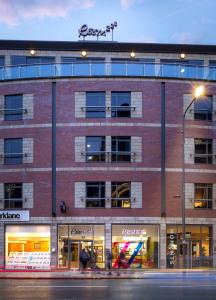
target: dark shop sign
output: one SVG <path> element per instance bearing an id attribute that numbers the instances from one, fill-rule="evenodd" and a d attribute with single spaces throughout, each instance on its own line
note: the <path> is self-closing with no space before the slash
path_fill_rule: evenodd
<path id="1" fill-rule="evenodd" d="M 117 28 L 117 23 L 116 21 L 112 23 L 111 24 L 106 26 L 106 29 L 96 29 L 88 27 L 88 25 L 84 23 L 78 31 L 79 33 L 79 37 L 83 37 L 83 39 L 88 36 L 96 36 L 97 38 L 97 39 L 101 36 L 106 36 L 106 34 L 112 31 L 112 41 L 113 39 L 113 31 L 116 26 Z"/>
<path id="2" fill-rule="evenodd" d="M 29 211 L 13 211 L 11 210 L 7 211 L 3 210 L 5 211 L 0 211 L 0 222 L 10 222 L 25 221 L 29 221 Z"/>

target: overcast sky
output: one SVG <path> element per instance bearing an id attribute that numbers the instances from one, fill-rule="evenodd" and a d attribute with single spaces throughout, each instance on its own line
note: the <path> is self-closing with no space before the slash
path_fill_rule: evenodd
<path id="1" fill-rule="evenodd" d="M 114 21 L 117 21 L 118 25 L 114 30 L 114 40 L 121 42 L 141 42 L 202 44 L 216 44 L 216 36 L 215 32 L 216 24 L 216 0 L 0 0 L 0 39 L 53 40 L 77 41 L 79 39 L 78 30 L 83 24 L 87 24 L 90 28 L 103 29 Z M 111 33 L 104 37 L 100 40 L 111 40 Z M 93 36 L 87 39 L 95 39 Z"/>

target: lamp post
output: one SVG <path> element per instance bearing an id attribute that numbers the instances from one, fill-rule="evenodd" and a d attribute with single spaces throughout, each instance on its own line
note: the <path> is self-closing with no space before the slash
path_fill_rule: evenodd
<path id="1" fill-rule="evenodd" d="M 200 97 L 204 94 L 204 86 L 199 86 L 197 87 L 196 87 L 194 92 L 194 96 L 190 103 L 185 110 L 182 117 L 182 143 L 183 147 L 182 164 L 182 248 L 183 264 L 183 268 L 186 268 L 186 243 L 187 245 L 186 238 L 186 232 L 185 213 L 185 117 L 188 111 L 194 102 Z"/>

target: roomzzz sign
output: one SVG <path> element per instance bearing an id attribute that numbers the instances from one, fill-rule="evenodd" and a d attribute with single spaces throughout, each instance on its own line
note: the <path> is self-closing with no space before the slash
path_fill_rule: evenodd
<path id="1" fill-rule="evenodd" d="M 90 28 L 89 28 L 87 24 L 82 25 L 80 29 L 78 30 L 79 34 L 79 37 L 83 37 L 84 40 L 86 36 L 96 36 L 98 40 L 99 35 L 100 36 L 106 36 L 106 33 L 111 31 L 112 29 L 112 41 L 113 39 L 113 31 L 116 26 L 117 28 L 117 23 L 116 21 L 108 25 L 107 25 L 105 30 Z"/>

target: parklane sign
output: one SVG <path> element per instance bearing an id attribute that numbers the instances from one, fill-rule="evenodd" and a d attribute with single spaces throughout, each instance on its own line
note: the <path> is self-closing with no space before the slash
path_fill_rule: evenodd
<path id="1" fill-rule="evenodd" d="M 106 26 L 106 29 L 102 30 L 103 29 L 99 29 L 89 28 L 87 24 L 83 24 L 79 30 L 78 29 L 79 35 L 80 38 L 82 36 L 84 40 L 86 36 L 96 36 L 98 40 L 99 36 L 106 36 L 107 33 L 111 31 L 112 31 L 112 41 L 113 39 L 113 31 L 116 26 L 117 28 L 117 23 L 116 21 L 112 23 L 111 24 Z"/>
<path id="2" fill-rule="evenodd" d="M 25 221 L 29 221 L 29 211 L 25 210 L 23 211 L 11 210 L 7 211 L 3 210 L 4 211 L 0 211 L 0 222 L 8 222 Z"/>

